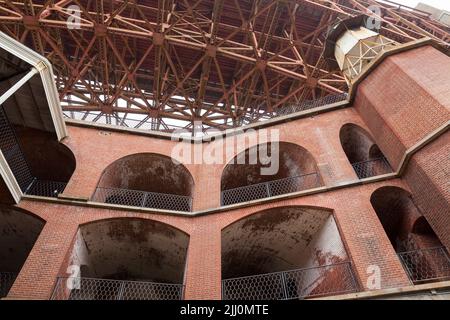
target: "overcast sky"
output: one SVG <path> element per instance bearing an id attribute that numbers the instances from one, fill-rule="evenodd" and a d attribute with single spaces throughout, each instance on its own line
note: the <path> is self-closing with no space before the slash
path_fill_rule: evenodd
<path id="1" fill-rule="evenodd" d="M 442 9 L 449 11 L 450 11 L 450 0 L 392 0 L 397 3 L 407 5 L 411 7 L 416 7 L 416 5 L 420 2 L 433 6 L 437 8 Z"/>

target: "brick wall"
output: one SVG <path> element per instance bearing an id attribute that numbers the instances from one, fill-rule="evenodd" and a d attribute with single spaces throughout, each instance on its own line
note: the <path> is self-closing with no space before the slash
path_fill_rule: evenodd
<path id="1" fill-rule="evenodd" d="M 56 276 L 64 272 L 68 255 L 72 252 L 74 237 L 80 225 L 98 220 L 118 217 L 150 219 L 171 225 L 187 233 L 190 238 L 185 275 L 187 299 L 221 299 L 221 230 L 241 218 L 269 208 L 288 206 L 313 206 L 331 209 L 360 284 L 367 290 L 368 268 L 374 266 L 380 267 L 382 288 L 407 286 L 410 282 L 370 202 L 371 193 L 384 186 L 397 186 L 411 192 L 415 201 L 443 243 L 449 247 L 450 240 L 449 193 L 449 134 L 447 133 L 413 157 L 403 179 L 366 184 L 293 199 L 276 201 L 192 218 L 180 216 L 145 213 L 27 200 L 22 200 L 19 206 L 36 214 L 47 221 L 45 226 L 9 294 L 10 298 L 29 298 L 46 299 L 50 297 Z M 449 59 L 429 46 L 393 56 L 387 59 L 360 85 L 353 108 L 339 110 L 271 127 L 279 130 L 280 140 L 297 144 L 309 151 L 316 162 L 325 185 L 334 186 L 356 180 L 356 176 L 340 144 L 339 131 L 345 123 L 354 123 L 368 131 L 395 168 L 406 150 L 433 130 L 449 119 L 450 91 L 450 73 L 444 71 Z M 116 160 L 133 153 L 152 152 L 170 156 L 176 142 L 137 135 L 69 126 L 69 137 L 63 141 L 74 153 L 77 163 L 75 171 L 65 191 L 66 196 L 91 198 L 104 169 Z M 221 174 L 228 161 L 246 148 L 241 146 L 226 156 L 222 163 L 207 165 L 184 163 L 195 181 L 194 210 L 213 209 L 219 207 Z"/>
<path id="2" fill-rule="evenodd" d="M 448 132 L 423 149 L 412 158 L 404 176 L 405 180 L 411 188 L 414 201 L 443 244 L 450 250 L 450 170 L 449 166 L 450 160 L 450 132 Z"/>
<path id="3" fill-rule="evenodd" d="M 73 242 L 79 225 L 108 218 L 137 218 L 150 219 L 171 225 L 187 233 L 190 237 L 187 260 L 186 275 L 186 299 L 221 299 L 221 229 L 244 217 L 266 209 L 294 205 L 333 208 L 335 219 L 355 270 L 357 278 L 365 288 L 368 275 L 367 268 L 372 265 L 378 265 L 381 270 L 383 288 L 408 285 L 409 281 L 377 217 L 370 204 L 370 195 L 378 188 L 387 185 L 406 186 L 399 180 L 355 187 L 350 190 L 346 189 L 289 200 L 285 200 L 252 207 L 193 218 L 143 213 L 134 213 L 118 210 L 82 207 L 24 200 L 20 203 L 21 207 L 34 213 L 46 220 L 46 224 L 9 294 L 9 298 L 18 298 L 23 297 L 41 299 L 49 299 L 57 276 L 63 272 L 67 255 L 72 252 Z"/>
<path id="4" fill-rule="evenodd" d="M 148 137 L 132 135 L 116 132 L 69 126 L 69 137 L 62 141 L 73 151 L 77 163 L 75 171 L 64 193 L 66 196 L 91 198 L 104 169 L 113 162 L 127 155 L 146 152 L 171 156 L 172 152 L 177 144 L 173 141 L 156 139 Z M 357 178 L 342 148 L 339 137 L 339 132 L 342 126 L 347 123 L 354 123 L 366 129 L 366 127 L 354 109 L 344 109 L 296 121 L 274 126 L 267 130 L 278 130 L 280 141 L 295 143 L 309 151 L 315 160 L 325 185 L 330 186 L 340 184 Z M 232 160 L 234 156 L 245 149 L 244 144 L 235 148 L 234 152 L 227 154 L 226 150 L 223 150 L 223 161 L 218 164 L 205 165 L 192 163 L 183 163 L 194 178 L 194 210 L 201 210 L 215 208 L 220 205 L 220 180 L 223 170 L 228 162 Z M 194 146 L 198 148 L 214 148 L 221 149 L 218 142 Z M 230 137 L 224 140 L 224 148 L 228 145 L 235 137 Z M 256 144 L 264 141 L 259 140 Z"/>
<path id="5" fill-rule="evenodd" d="M 427 46 L 395 55 L 387 58 L 374 70 L 368 76 L 359 86 L 354 104 L 355 108 L 371 131 L 381 150 L 396 168 L 399 164 L 403 155 L 406 150 L 448 121 L 450 117 L 450 73 L 443 70 L 450 70 L 450 58 L 431 46 Z"/>
<path id="6" fill-rule="evenodd" d="M 380 65 L 360 84 L 354 104 L 355 108 L 371 131 L 380 148 L 396 169 L 406 150 L 450 120 L 450 73 L 445 70 L 450 70 L 450 58 L 431 46 L 426 46 L 389 57 Z M 450 135 L 448 132 L 416 154 L 411 160 L 405 174 L 405 180 L 411 188 L 414 200 L 444 245 L 450 248 L 450 178 Z"/>

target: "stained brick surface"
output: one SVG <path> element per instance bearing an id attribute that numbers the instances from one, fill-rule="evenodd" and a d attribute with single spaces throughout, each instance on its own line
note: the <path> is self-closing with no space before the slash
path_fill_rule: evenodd
<path id="1" fill-rule="evenodd" d="M 190 238 L 187 261 L 186 275 L 186 298 L 199 299 L 221 299 L 221 230 L 230 224 L 248 215 L 270 208 L 295 205 L 320 207 L 334 209 L 335 218 L 359 279 L 364 286 L 368 278 L 367 268 L 372 265 L 380 266 L 382 274 L 382 286 L 386 288 L 407 285 L 408 279 L 370 203 L 370 195 L 378 188 L 387 185 L 394 185 L 407 188 L 400 180 L 355 187 L 350 190 L 343 189 L 336 191 L 289 200 L 285 200 L 257 206 L 194 218 L 142 213 L 134 213 L 118 210 L 78 207 L 25 200 L 21 202 L 20 206 L 38 215 L 47 221 L 45 226 L 10 293 L 10 297 L 25 297 L 45 299 L 49 297 L 57 275 L 61 275 L 61 267 L 67 254 L 71 249 L 72 241 L 79 225 L 102 219 L 122 217 L 135 217 L 159 221 L 172 225 L 189 234 Z"/>
<path id="2" fill-rule="evenodd" d="M 354 105 L 378 142 L 380 148 L 394 166 L 399 164 L 405 151 L 416 143 L 450 120 L 450 73 L 445 70 L 450 70 L 450 58 L 432 47 L 426 46 L 389 57 L 382 62 L 359 86 Z"/>
<path id="3" fill-rule="evenodd" d="M 450 248 L 449 180 L 450 167 L 450 137 L 447 133 L 412 157 L 404 176 L 399 179 L 360 185 L 322 193 L 195 217 L 190 217 L 145 213 L 27 200 L 22 200 L 19 206 L 45 219 L 46 224 L 9 294 L 10 298 L 29 298 L 46 299 L 50 297 L 56 277 L 64 272 L 75 235 L 80 225 L 102 219 L 128 217 L 157 220 L 173 226 L 187 233 L 190 237 L 185 277 L 186 279 L 186 299 L 221 299 L 221 229 L 241 218 L 269 208 L 297 205 L 322 207 L 332 210 L 358 279 L 363 288 L 367 289 L 368 267 L 375 265 L 381 269 L 382 288 L 405 286 L 411 284 L 370 202 L 371 193 L 383 186 L 398 186 L 411 193 L 414 200 L 444 244 Z M 339 131 L 344 124 L 353 123 L 367 130 L 396 169 L 406 150 L 422 139 L 449 119 L 450 95 L 450 59 L 429 46 L 393 56 L 387 59 L 361 84 L 353 107 L 270 127 L 279 130 L 281 141 L 295 143 L 307 149 L 315 159 L 325 186 L 334 186 L 357 180 L 356 176 L 340 144 Z M 69 126 L 69 137 L 63 141 L 74 153 L 77 165 L 74 173 L 65 191 L 66 196 L 91 198 L 104 169 L 116 160 L 134 153 L 152 152 L 170 156 L 176 142 L 123 133 Z M 220 201 L 220 178 L 225 164 L 246 147 L 240 147 L 230 153 L 222 164 L 201 165 L 184 163 L 194 179 L 194 211 L 218 208 Z"/>

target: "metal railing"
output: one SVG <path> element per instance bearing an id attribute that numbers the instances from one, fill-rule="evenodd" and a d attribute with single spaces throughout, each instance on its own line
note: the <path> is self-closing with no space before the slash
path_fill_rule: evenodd
<path id="1" fill-rule="evenodd" d="M 14 282 L 17 276 L 17 273 L 9 272 L 0 272 L 0 298 L 6 297 Z"/>
<path id="2" fill-rule="evenodd" d="M 143 281 L 130 281 L 105 279 L 58 277 L 50 300 L 183 300 L 184 285 L 180 284 L 175 284 L 159 283 Z"/>
<path id="3" fill-rule="evenodd" d="M 21 148 L 13 127 L 12 127 L 2 106 L 0 106 L 0 148 L 16 180 L 20 187 L 22 192 L 25 192 L 34 180 L 32 173 Z"/>
<path id="4" fill-rule="evenodd" d="M 352 164 L 352 165 L 359 179 L 362 179 L 371 177 L 385 174 L 393 172 L 393 171 L 389 163 L 385 157 L 382 158 L 355 163 Z"/>
<path id="5" fill-rule="evenodd" d="M 231 189 L 225 190 L 221 192 L 221 204 L 223 206 L 255 200 L 265 198 L 296 192 L 303 190 L 311 189 L 321 186 L 320 175 L 316 172 L 309 174 L 285 178 L 262 183 L 255 184 Z"/>
<path id="6" fill-rule="evenodd" d="M 317 99 L 313 100 L 309 100 L 298 104 L 288 105 L 280 108 L 275 111 L 275 116 L 282 116 L 287 115 L 298 112 L 312 109 L 339 102 L 345 101 L 349 95 L 346 93 L 341 93 L 343 94 L 331 95 Z"/>
<path id="7" fill-rule="evenodd" d="M 222 300 L 281 300 L 300 299 L 351 293 L 359 291 L 359 287 L 355 278 L 349 262 L 346 262 L 338 264 L 287 271 L 245 277 L 222 280 Z"/>
<path id="8" fill-rule="evenodd" d="M 59 193 L 63 192 L 67 183 L 63 182 L 40 180 L 33 176 L 31 169 L 22 150 L 14 129 L 11 125 L 3 108 L 0 105 L 0 148 L 21 190 L 24 194 L 49 197 L 57 197 Z"/>
<path id="9" fill-rule="evenodd" d="M 450 257 L 444 247 L 439 247 L 433 248 L 397 253 L 410 279 L 414 284 L 418 284 L 426 282 L 433 282 L 450 280 Z"/>
<path id="10" fill-rule="evenodd" d="M 56 197 L 65 190 L 67 183 L 65 182 L 58 182 L 54 181 L 42 180 L 35 179 L 28 188 L 25 192 L 25 194 L 38 196 L 49 197 Z"/>
<path id="11" fill-rule="evenodd" d="M 123 205 L 138 207 L 153 208 L 158 209 L 169 210 L 190 212 L 192 209 L 192 197 L 173 194 L 168 194 L 126 189 L 114 188 L 108 188 L 98 187 L 93 195 L 92 200 L 98 202 Z"/>

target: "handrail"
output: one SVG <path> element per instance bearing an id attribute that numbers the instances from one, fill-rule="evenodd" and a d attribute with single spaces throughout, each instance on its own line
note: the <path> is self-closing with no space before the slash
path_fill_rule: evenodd
<path id="1" fill-rule="evenodd" d="M 280 300 L 299 299 L 322 296 L 335 295 L 347 293 L 351 293 L 359 291 L 359 286 L 354 275 L 350 262 L 343 262 L 334 264 L 322 266 L 304 268 L 292 270 L 232 278 L 222 280 L 222 299 L 227 300 Z"/>
<path id="2" fill-rule="evenodd" d="M 179 300 L 183 299 L 184 289 L 184 284 L 179 284 L 166 283 L 147 281 L 125 280 L 106 279 L 83 277 L 58 277 L 50 300 Z"/>
<path id="3" fill-rule="evenodd" d="M 319 172 L 313 172 L 313 173 L 278 179 L 270 181 L 234 188 L 223 190 L 221 193 L 221 205 L 227 205 L 259 199 L 295 192 L 301 190 L 310 189 L 321 186 Z"/>
<path id="4" fill-rule="evenodd" d="M 376 176 L 393 172 L 393 171 L 388 161 L 384 156 L 380 158 L 374 159 L 358 162 L 352 163 L 352 166 L 356 173 L 359 179 L 364 179 L 370 177 Z"/>
<path id="5" fill-rule="evenodd" d="M 182 195 L 161 193 L 138 190 L 117 188 L 97 187 L 92 199 L 93 201 L 107 203 L 140 207 L 162 209 L 180 211 L 192 211 L 192 197 Z"/>
<path id="6" fill-rule="evenodd" d="M 441 247 L 437 247 L 415 250 L 405 252 L 401 252 L 397 254 L 412 283 L 415 284 L 427 282 L 442 281 L 450 279 L 450 257 L 443 246 Z"/>

